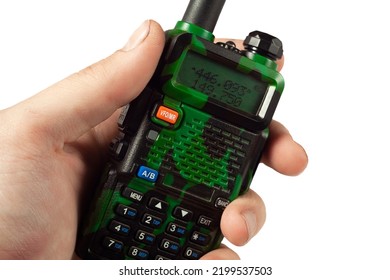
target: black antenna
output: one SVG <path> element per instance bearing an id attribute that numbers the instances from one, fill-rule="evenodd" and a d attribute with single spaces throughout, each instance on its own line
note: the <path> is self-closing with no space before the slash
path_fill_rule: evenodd
<path id="1" fill-rule="evenodd" d="M 190 0 L 190 2 L 183 17 L 182 21 L 194 24 L 212 33 L 215 27 L 219 17 L 226 0 Z"/>

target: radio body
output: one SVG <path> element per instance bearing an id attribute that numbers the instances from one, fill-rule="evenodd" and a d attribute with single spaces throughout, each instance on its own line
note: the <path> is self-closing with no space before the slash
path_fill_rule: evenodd
<path id="1" fill-rule="evenodd" d="M 147 86 L 137 98 L 124 108 L 118 120 L 119 136 L 110 144 L 111 157 L 91 205 L 91 209 L 78 238 L 77 252 L 82 258 L 116 259 L 198 259 L 205 253 L 218 247 L 223 237 L 219 225 L 223 211 L 231 201 L 247 191 L 257 168 L 268 136 L 268 127 L 284 87 L 284 80 L 277 70 L 276 59 L 282 56 L 281 42 L 273 36 L 257 31 L 251 32 L 244 42 L 246 50 L 238 50 L 232 42 L 214 43 L 212 31 L 217 19 L 211 20 L 197 19 L 199 12 L 204 18 L 205 9 L 218 17 L 225 1 L 197 1 L 192 0 L 182 21 L 178 22 L 175 28 L 166 32 L 166 45 L 155 74 Z"/>

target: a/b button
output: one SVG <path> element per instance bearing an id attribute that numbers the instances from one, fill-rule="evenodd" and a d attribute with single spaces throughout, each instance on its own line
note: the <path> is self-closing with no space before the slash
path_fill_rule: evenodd
<path id="1" fill-rule="evenodd" d="M 179 115 L 180 114 L 176 111 L 161 105 L 158 109 L 156 114 L 156 118 L 162 120 L 171 124 L 175 124 L 177 122 Z"/>
<path id="2" fill-rule="evenodd" d="M 145 166 L 141 166 L 138 171 L 137 176 L 142 179 L 146 180 L 150 182 L 155 182 L 157 179 L 158 175 L 158 171 L 155 170 L 147 167 Z"/>

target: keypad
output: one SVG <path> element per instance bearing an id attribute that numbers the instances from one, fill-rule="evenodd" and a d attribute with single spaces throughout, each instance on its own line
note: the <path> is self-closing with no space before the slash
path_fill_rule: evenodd
<path id="1" fill-rule="evenodd" d="M 147 193 L 143 194 L 132 189 L 126 192 L 122 191 L 122 196 L 132 202 L 127 206 L 126 203 L 118 203 L 115 207 L 115 212 L 118 216 L 112 219 L 107 227 L 109 234 L 102 239 L 102 246 L 113 253 L 122 254 L 128 258 L 143 260 L 148 259 L 199 259 L 204 253 L 205 248 L 209 245 L 213 236 L 209 234 L 216 226 L 214 219 L 209 217 L 206 213 L 200 213 L 191 211 L 185 206 L 178 204 L 172 205 L 172 202 L 168 202 L 161 198 Z M 129 194 L 134 192 L 142 196 L 142 201 L 147 201 L 147 207 L 141 208 L 137 204 L 138 199 L 133 200 Z M 179 240 L 185 240 L 184 243 Z"/>

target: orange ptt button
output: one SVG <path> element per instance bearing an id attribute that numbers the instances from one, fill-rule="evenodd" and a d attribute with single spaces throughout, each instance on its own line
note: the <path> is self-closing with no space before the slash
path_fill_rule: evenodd
<path id="1" fill-rule="evenodd" d="M 171 109 L 164 106 L 160 106 L 158 109 L 156 116 L 157 118 L 167 122 L 171 124 L 175 124 L 179 116 L 179 113 Z"/>

